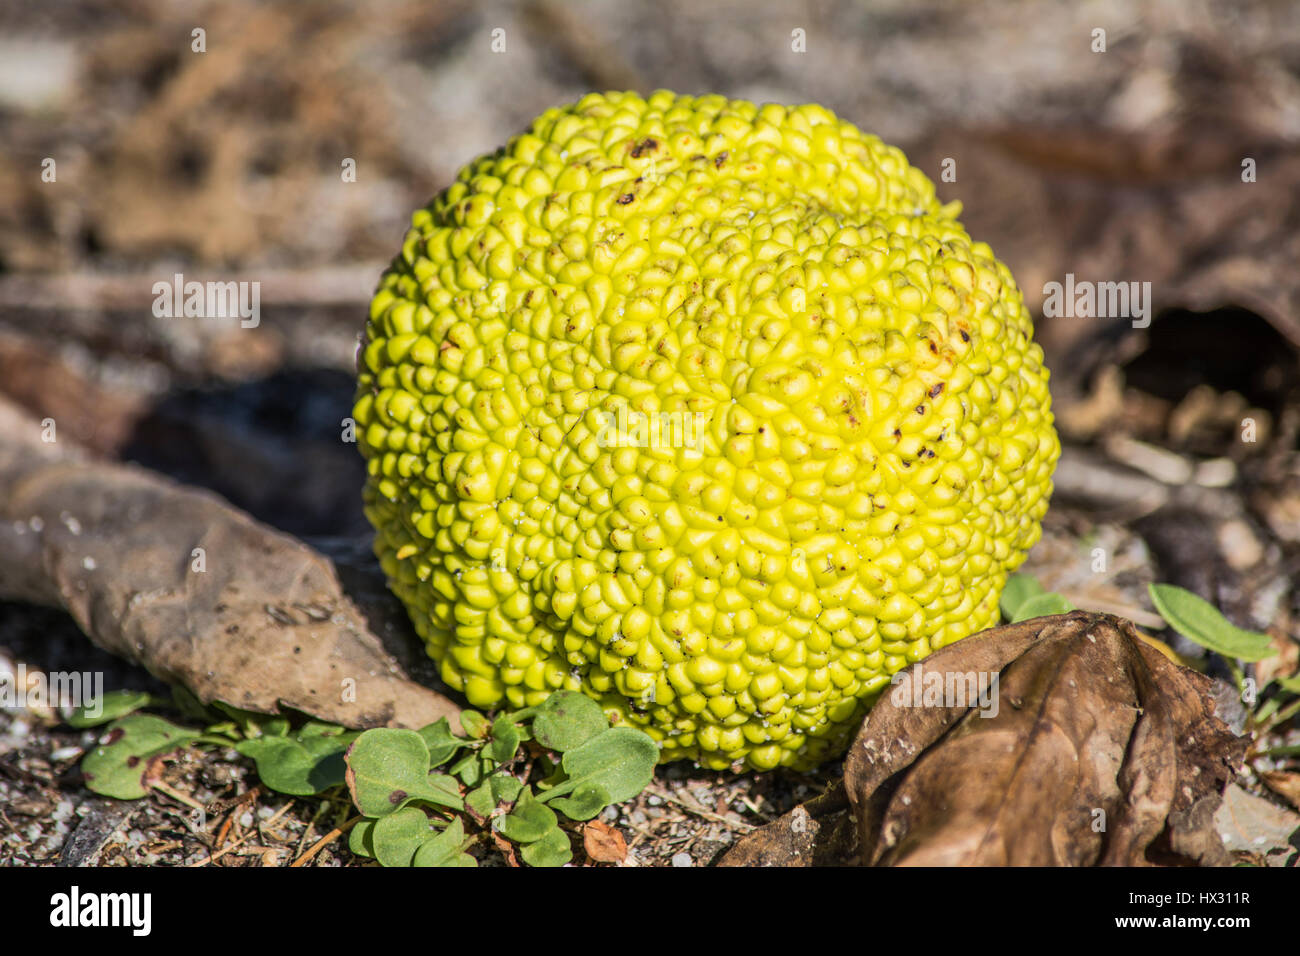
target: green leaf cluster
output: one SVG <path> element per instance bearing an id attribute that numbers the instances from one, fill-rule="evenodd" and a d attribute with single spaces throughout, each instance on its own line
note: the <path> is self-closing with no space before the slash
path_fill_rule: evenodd
<path id="1" fill-rule="evenodd" d="M 659 753 L 653 739 L 631 727 L 611 727 L 600 705 L 578 692 L 559 691 L 535 707 L 489 718 L 472 710 L 461 713 L 462 734 L 453 734 L 445 718 L 418 731 L 374 728 L 359 735 L 346 754 L 346 781 L 356 807 L 364 818 L 350 831 L 349 846 L 357 854 L 373 857 L 385 866 L 476 866 L 466 849 L 477 840 L 497 837 L 516 845 L 520 860 L 531 866 L 562 866 L 572 859 L 570 836 L 560 820 L 589 821 L 609 805 L 633 798 L 650 782 Z M 522 761 L 539 766 L 543 775 L 534 783 L 521 778 L 515 769 Z"/>
<path id="2" fill-rule="evenodd" d="M 244 711 L 217 701 L 207 708 L 179 687 L 172 701 L 160 700 L 138 691 L 117 691 L 104 694 L 99 700 L 72 710 L 66 718 L 71 727 L 88 728 L 108 724 L 99 744 L 84 756 L 81 767 L 87 787 L 95 792 L 120 799 L 140 799 L 147 794 L 149 787 L 145 771 L 150 762 L 187 746 L 230 747 L 253 760 L 262 783 L 272 790 L 295 796 L 316 795 L 343 784 L 345 767 L 342 755 L 358 734 L 332 724 L 308 720 L 295 730 L 290 719 Z M 202 731 L 193 730 L 156 715 L 136 713 L 145 706 L 170 706 L 186 717 L 207 722 Z"/>

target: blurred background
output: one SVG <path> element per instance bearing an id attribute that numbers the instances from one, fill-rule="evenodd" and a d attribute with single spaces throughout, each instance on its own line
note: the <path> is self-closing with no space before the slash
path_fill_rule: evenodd
<path id="1" fill-rule="evenodd" d="M 1149 620 L 1145 580 L 1175 580 L 1218 602 L 1240 625 L 1291 627 L 1297 610 L 1289 583 L 1300 571 L 1300 373 L 1300 8 L 1293 2 L 941 2 L 826 0 L 811 3 L 408 0 L 182 3 L 147 0 L 48 0 L 0 8 L 0 393 L 100 455 L 140 463 L 217 491 L 269 524 L 310 539 L 363 536 L 360 457 L 339 436 L 351 404 L 354 355 L 370 291 L 415 210 L 476 155 L 495 148 L 542 110 L 600 88 L 663 88 L 785 102 L 817 101 L 904 149 L 950 199 L 962 200 L 966 227 L 1010 265 L 1038 319 L 1066 450 L 1047 536 L 1030 565 L 1075 599 Z M 155 318 L 152 286 L 181 272 L 187 280 L 260 281 L 261 323 L 250 330 L 233 321 Z M 1041 315 L 1046 283 L 1079 280 L 1151 283 L 1151 322 Z M 1088 558 L 1098 545 L 1114 558 L 1099 575 Z"/>

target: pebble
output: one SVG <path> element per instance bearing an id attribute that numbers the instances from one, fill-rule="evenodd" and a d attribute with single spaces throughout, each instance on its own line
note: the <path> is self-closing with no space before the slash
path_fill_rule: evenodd
<path id="1" fill-rule="evenodd" d="M 253 813 L 245 811 L 240 817 L 239 822 L 241 826 L 247 828 L 252 826 L 254 821 Z"/>
<path id="2" fill-rule="evenodd" d="M 1218 529 L 1218 542 L 1226 561 L 1234 570 L 1243 571 L 1259 563 L 1264 556 L 1264 548 L 1246 522 L 1236 519 L 1222 522 Z"/>
<path id="3" fill-rule="evenodd" d="M 662 798 L 656 795 L 650 795 L 647 799 L 647 803 L 649 806 L 656 807 L 662 806 L 663 802 L 664 802 Z"/>
<path id="4" fill-rule="evenodd" d="M 693 861 L 691 855 L 686 852 L 681 852 L 674 855 L 671 859 L 671 863 L 673 867 L 689 867 L 693 866 Z"/>

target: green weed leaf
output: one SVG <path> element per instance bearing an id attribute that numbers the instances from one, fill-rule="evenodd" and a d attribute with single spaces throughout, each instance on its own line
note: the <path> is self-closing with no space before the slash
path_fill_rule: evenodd
<path id="1" fill-rule="evenodd" d="M 478 752 L 471 751 L 449 767 L 449 773 L 457 777 L 468 787 L 477 786 L 482 776 L 482 761 Z"/>
<path id="2" fill-rule="evenodd" d="M 658 747 L 648 735 L 634 728 L 624 726 L 610 728 L 590 739 L 579 747 L 564 754 L 560 765 L 566 777 L 540 799 L 547 800 L 573 792 L 584 786 L 602 788 L 608 795 L 608 803 L 620 803 L 637 795 L 651 781 L 659 753 Z"/>
<path id="3" fill-rule="evenodd" d="M 609 792 L 600 784 L 589 781 L 576 786 L 569 797 L 557 797 L 549 801 L 548 805 L 575 821 L 586 821 L 594 818 L 611 802 Z"/>
<path id="4" fill-rule="evenodd" d="M 558 821 L 554 812 L 534 797 L 530 789 L 524 787 L 521 791 L 513 809 L 508 814 L 494 819 L 494 827 L 509 839 L 517 843 L 528 843 L 540 839 L 550 830 L 557 826 Z"/>
<path id="5" fill-rule="evenodd" d="M 102 740 L 107 741 L 89 752 L 82 762 L 81 767 L 87 787 L 96 793 L 124 800 L 143 798 L 147 792 L 144 776 L 152 759 L 183 747 L 198 736 L 196 732 L 174 725 L 160 717 L 144 714 L 132 714 L 112 722 Z"/>
<path id="6" fill-rule="evenodd" d="M 512 803 L 517 800 L 522 789 L 523 785 L 516 777 L 505 774 L 494 774 L 488 780 L 495 803 Z"/>
<path id="7" fill-rule="evenodd" d="M 254 760 L 261 780 L 273 790 L 292 795 L 305 796 L 320 793 L 331 787 L 344 783 L 346 768 L 344 753 L 358 734 L 333 725 L 311 721 L 292 736 L 262 736 L 241 741 L 234 749 Z"/>
<path id="8" fill-rule="evenodd" d="M 497 803 L 490 785 L 485 783 L 476 789 L 469 792 L 465 797 L 465 806 L 481 817 L 488 817 L 495 808 Z"/>
<path id="9" fill-rule="evenodd" d="M 373 858 L 375 854 L 372 839 L 373 829 L 377 821 L 372 818 L 365 818 L 358 821 L 350 830 L 348 842 L 349 850 L 356 855 Z"/>
<path id="10" fill-rule="evenodd" d="M 421 735 L 413 730 L 376 728 L 364 732 L 353 742 L 346 755 L 347 769 L 345 779 L 355 804 L 364 815 L 375 817 L 387 816 L 413 800 L 422 800 L 432 804 L 459 810 L 464 806 L 453 781 L 445 775 L 429 774 L 429 751 Z"/>
<path id="11" fill-rule="evenodd" d="M 486 717 L 477 711 L 469 710 L 463 710 L 460 714 L 460 721 L 465 733 L 474 739 L 482 739 L 486 737 L 489 731 L 489 724 Z"/>
<path id="12" fill-rule="evenodd" d="M 468 740 L 452 735 L 447 718 L 442 718 L 436 722 L 426 726 L 418 731 L 429 750 L 431 767 L 437 767 L 449 760 Z"/>
<path id="13" fill-rule="evenodd" d="M 1174 630 L 1196 643 L 1228 658 L 1250 662 L 1262 660 L 1274 654 L 1269 635 L 1239 628 L 1232 624 L 1209 602 L 1187 590 L 1172 585 L 1149 584 L 1149 592 L 1157 611 Z"/>
<path id="14" fill-rule="evenodd" d="M 534 739 L 545 748 L 562 752 L 574 749 L 593 737 L 609 729 L 609 723 L 600 705 L 582 693 L 571 691 L 561 691 L 553 694 L 537 708 L 532 725 Z"/>
<path id="15" fill-rule="evenodd" d="M 513 759 L 521 743 L 521 735 L 519 729 L 507 715 L 503 715 L 495 720 L 491 727 L 491 742 L 488 748 L 488 752 L 497 765 L 508 763 Z"/>
<path id="16" fill-rule="evenodd" d="M 1022 603 L 1037 595 L 1043 594 L 1044 590 L 1036 578 L 1028 574 L 1016 573 L 1009 576 L 1000 598 L 1000 608 L 1003 618 L 1009 622 L 1017 621 L 1017 612 Z"/>
<path id="17" fill-rule="evenodd" d="M 1053 592 L 1045 592 L 1031 596 L 1019 604 L 1010 623 L 1017 623 L 1034 618 L 1065 613 L 1074 609 L 1073 605 L 1061 595 Z"/>
<path id="18" fill-rule="evenodd" d="M 88 704 L 84 704 L 74 709 L 65 721 L 72 727 L 81 729 L 102 725 L 134 712 L 150 702 L 152 696 L 146 691 L 117 690 L 107 693 Z"/>
<path id="19" fill-rule="evenodd" d="M 562 867 L 572 859 L 572 850 L 568 835 L 558 827 L 554 827 L 537 840 L 521 848 L 520 855 L 524 862 L 533 867 Z"/>
<path id="20" fill-rule="evenodd" d="M 432 837 L 434 832 L 429 817 L 421 808 L 407 806 L 377 820 L 372 829 L 371 842 L 377 858 L 384 867 L 409 867 L 416 853 L 424 842 Z"/>
<path id="21" fill-rule="evenodd" d="M 415 853 L 412 865 L 418 867 L 477 867 L 477 860 L 462 851 L 466 841 L 462 821 L 457 817 L 439 834 L 431 839 L 427 839 Z"/>

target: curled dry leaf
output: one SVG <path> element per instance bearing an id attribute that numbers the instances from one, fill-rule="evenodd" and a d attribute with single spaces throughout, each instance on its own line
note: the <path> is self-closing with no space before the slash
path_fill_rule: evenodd
<path id="1" fill-rule="evenodd" d="M 717 865 L 724 867 L 802 867 L 818 865 L 836 865 L 851 861 L 857 847 L 852 818 L 846 812 L 848 803 L 842 784 L 837 784 L 825 794 L 797 806 L 774 821 L 748 834 L 740 840 L 718 860 Z"/>
<path id="2" fill-rule="evenodd" d="M 1230 861 L 1213 828 L 1213 811 L 1244 756 L 1246 744 L 1214 716 L 1209 679 L 1177 665 L 1140 640 L 1132 623 L 1105 615 L 1075 612 L 986 631 L 943 649 L 908 670 L 908 678 L 888 689 L 869 715 L 849 751 L 844 782 L 858 823 L 863 863 L 887 865 L 1069 865 L 1224 864 Z M 970 688 L 972 677 L 990 690 L 987 697 L 974 701 L 956 700 L 958 687 Z"/>
<path id="3" fill-rule="evenodd" d="M 91 461 L 63 442 L 42 443 L 41 426 L 0 402 L 0 584 L 0 597 L 64 607 L 96 645 L 142 665 L 167 682 L 183 684 L 204 702 L 219 700 L 243 709 L 272 713 L 285 706 L 349 727 L 422 726 L 446 715 L 454 721 L 459 711 L 452 701 L 409 679 L 342 590 L 331 562 L 300 542 L 260 524 L 214 495 L 183 487 L 138 468 Z"/>
<path id="4" fill-rule="evenodd" d="M 598 820 L 586 822 L 583 828 L 583 841 L 586 854 L 593 862 L 620 863 L 626 859 L 627 853 L 626 843 L 620 831 Z"/>
<path id="5" fill-rule="evenodd" d="M 936 652 L 902 674 L 872 708 L 847 756 L 844 783 L 743 838 L 718 861 L 720 866 L 895 865 L 1056 865 L 1225 864 L 1231 862 L 1214 823 L 1222 792 L 1244 756 L 1246 744 L 1213 715 L 1210 680 L 1171 661 L 1142 640 L 1130 621 L 1078 611 L 986 631 Z"/>

